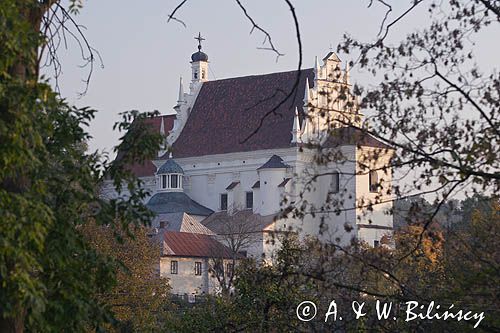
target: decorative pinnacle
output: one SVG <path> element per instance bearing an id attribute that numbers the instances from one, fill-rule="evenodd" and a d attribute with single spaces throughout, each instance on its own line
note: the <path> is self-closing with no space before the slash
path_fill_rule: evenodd
<path id="1" fill-rule="evenodd" d="M 201 36 L 201 32 L 198 33 L 200 34 L 196 37 L 193 38 L 197 40 L 198 40 L 198 50 L 201 51 L 202 45 L 201 47 L 201 42 L 205 40 L 206 39 Z"/>

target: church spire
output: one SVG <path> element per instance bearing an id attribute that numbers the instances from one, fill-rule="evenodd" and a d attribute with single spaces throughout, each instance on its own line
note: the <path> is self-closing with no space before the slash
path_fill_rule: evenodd
<path id="1" fill-rule="evenodd" d="M 164 155 L 166 151 L 166 135 L 164 121 L 164 117 L 162 116 L 160 116 L 161 121 L 160 124 L 160 129 L 159 131 L 162 136 L 163 136 L 163 140 L 160 146 L 158 153 L 158 157 L 160 157 Z"/>
<path id="2" fill-rule="evenodd" d="M 161 120 L 160 127 L 160 133 L 161 135 L 165 135 L 164 120 L 163 116 L 160 116 Z"/>
<path id="3" fill-rule="evenodd" d="M 292 138 L 291 143 L 295 143 L 299 142 L 300 138 L 301 131 L 299 123 L 299 118 L 298 109 L 296 106 L 295 111 L 295 113 L 292 131 Z"/>
<path id="4" fill-rule="evenodd" d="M 320 78 L 321 73 L 320 72 L 321 70 L 318 58 L 316 55 L 315 60 L 315 68 L 314 66 L 315 80 L 321 79 Z"/>
<path id="5" fill-rule="evenodd" d="M 306 78 L 305 90 L 304 99 L 304 106 L 307 107 L 308 107 L 309 103 L 311 103 L 310 95 L 310 91 L 309 82 L 308 78 Z"/>
<path id="6" fill-rule="evenodd" d="M 349 62 L 347 62 L 345 68 L 344 79 L 344 83 L 349 84 L 350 84 L 350 67 Z"/>
<path id="7" fill-rule="evenodd" d="M 179 93 L 177 102 L 178 104 L 183 103 L 185 102 L 184 95 L 184 91 L 183 87 L 182 76 L 180 76 L 179 87 Z"/>
<path id="8" fill-rule="evenodd" d="M 301 135 L 301 142 L 308 143 L 309 143 L 310 137 L 310 131 L 309 124 L 310 120 L 308 116 L 306 115 L 303 120 L 302 124 Z"/>

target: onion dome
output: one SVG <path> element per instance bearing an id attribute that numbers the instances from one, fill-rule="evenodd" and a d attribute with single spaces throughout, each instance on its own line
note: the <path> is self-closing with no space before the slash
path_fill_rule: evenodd
<path id="1" fill-rule="evenodd" d="M 192 62 L 197 62 L 202 61 L 207 62 L 208 60 L 208 55 L 201 51 L 202 46 L 201 45 L 201 41 L 205 40 L 201 35 L 201 33 L 199 33 L 198 37 L 196 37 L 194 38 L 198 40 L 198 51 L 192 54 L 191 58 Z"/>
<path id="2" fill-rule="evenodd" d="M 208 60 L 208 55 L 203 52 L 200 49 L 200 51 L 193 53 L 191 57 L 192 62 L 196 62 L 203 61 L 207 62 Z"/>

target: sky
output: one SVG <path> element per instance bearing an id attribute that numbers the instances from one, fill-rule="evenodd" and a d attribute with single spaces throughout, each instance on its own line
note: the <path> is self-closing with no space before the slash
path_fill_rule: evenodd
<path id="1" fill-rule="evenodd" d="M 168 22 L 168 14 L 182 1 L 176 0 L 123 1 L 116 0 L 84 0 L 84 7 L 74 19 L 81 25 L 88 41 L 100 54 L 103 66 L 98 62 L 92 74 L 87 93 L 82 97 L 78 94 L 85 90 L 85 85 L 82 81 L 88 75 L 88 68 L 80 68 L 83 62 L 76 43 L 69 41 L 67 49 L 60 48 L 59 55 L 62 65 L 62 72 L 59 82 L 61 93 L 69 102 L 81 107 L 88 106 L 99 111 L 88 132 L 94 137 L 89 143 L 90 151 L 103 150 L 112 153 L 112 149 L 118 142 L 120 134 L 112 130 L 113 124 L 120 119 L 118 113 L 129 110 L 150 111 L 157 110 L 162 114 L 172 113 L 178 95 L 179 77 L 183 76 L 186 88 L 190 79 L 190 55 L 197 50 L 197 41 L 193 38 L 200 32 L 206 39 L 203 43 L 203 51 L 208 54 L 210 63 L 209 80 L 297 69 L 298 49 L 291 13 L 283 0 L 263 0 L 241 1 L 256 22 L 270 33 L 277 49 L 285 55 L 276 60 L 276 56 L 273 52 L 257 49 L 263 46 L 264 35 L 256 30 L 250 35 L 251 25 L 234 0 L 188 0 L 176 15 L 186 26 L 174 21 Z M 297 13 L 303 47 L 303 68 L 313 67 L 315 55 L 322 58 L 331 48 L 335 49 L 345 33 L 366 41 L 374 41 L 385 11 L 382 6 L 375 4 L 368 9 L 369 0 L 292 0 Z M 406 34 L 405 29 L 418 28 L 428 17 L 423 8 L 412 13 L 390 35 L 389 41 L 398 39 Z M 411 0 L 397 0 L 393 8 L 393 18 L 408 7 Z M 495 53 L 480 54 L 480 60 L 496 64 Z M 352 82 L 368 79 L 354 69 L 351 73 Z M 348 55 L 338 54 L 345 61 L 350 59 Z M 50 69 L 45 69 L 46 74 L 50 76 Z"/>
<path id="2" fill-rule="evenodd" d="M 102 58 L 102 65 L 97 61 L 86 95 L 80 96 L 85 87 L 83 80 L 87 76 L 88 68 L 80 68 L 83 62 L 76 42 L 69 41 L 67 49 L 61 48 L 59 54 L 62 65 L 62 73 L 59 79 L 61 94 L 71 103 L 81 107 L 88 106 L 99 111 L 89 129 L 93 138 L 89 143 L 90 151 L 103 150 L 111 153 L 121 134 L 112 131 L 113 124 L 120 119 L 118 113 L 129 110 L 150 111 L 157 110 L 162 114 L 172 113 L 178 95 L 179 77 L 183 76 L 186 88 L 190 79 L 190 55 L 197 50 L 197 41 L 193 38 L 200 32 L 206 39 L 203 43 L 203 51 L 208 54 L 210 63 L 209 80 L 291 70 L 298 68 L 298 47 L 291 14 L 284 1 L 255 0 L 242 2 L 257 23 L 270 33 L 277 49 L 285 55 L 276 60 L 276 56 L 273 52 L 257 49 L 263 46 L 264 35 L 258 31 L 250 32 L 252 26 L 234 0 L 201 1 L 189 0 L 176 15 L 186 26 L 174 21 L 168 22 L 168 15 L 181 1 L 150 0 L 146 1 L 84 0 L 84 7 L 74 20 L 85 27 L 84 33 L 91 46 L 97 50 Z M 322 57 L 339 43 L 344 33 L 373 40 L 384 11 L 382 7 L 367 9 L 368 1 L 316 0 L 293 1 L 298 18 L 303 48 L 303 68 L 313 67 L 315 56 Z M 52 73 L 48 67 L 45 72 L 49 77 Z M 356 73 L 351 75 L 356 81 Z"/>

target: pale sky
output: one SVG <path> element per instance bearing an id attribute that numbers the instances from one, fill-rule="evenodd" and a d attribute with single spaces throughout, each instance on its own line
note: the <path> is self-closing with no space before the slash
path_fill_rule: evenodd
<path id="1" fill-rule="evenodd" d="M 184 21 L 187 27 L 172 21 L 167 23 L 168 15 L 181 0 L 120 1 L 116 0 L 87 0 L 76 20 L 87 28 L 85 34 L 91 45 L 99 51 L 103 59 L 104 67 L 96 66 L 87 94 L 80 99 L 77 94 L 85 89 L 82 80 L 87 74 L 86 70 L 78 67 L 82 62 L 76 43 L 69 43 L 68 50 L 60 49 L 63 71 L 60 81 L 61 93 L 71 103 L 81 106 L 88 106 L 98 110 L 97 116 L 90 128 L 90 133 L 94 137 L 90 143 L 90 150 L 105 150 L 109 152 L 118 142 L 119 133 L 113 132 L 112 127 L 115 121 L 119 120 L 118 112 L 136 109 L 142 111 L 158 110 L 163 114 L 171 113 L 177 99 L 179 76 L 183 76 L 186 89 L 190 79 L 190 55 L 198 49 L 194 36 L 200 32 L 207 39 L 203 43 L 203 51 L 208 54 L 210 63 L 209 80 L 297 69 L 298 51 L 292 17 L 283 0 L 262 0 L 242 1 L 256 22 L 271 33 L 274 42 L 279 51 L 286 55 L 277 61 L 274 53 L 257 49 L 262 46 L 264 36 L 256 30 L 250 35 L 251 24 L 244 16 L 234 0 L 203 1 L 199 0 L 189 0 L 176 16 Z M 368 0 L 297 0 L 292 1 L 296 9 L 302 35 L 304 68 L 313 66 L 315 56 L 322 57 L 329 51 L 330 45 L 335 49 L 345 32 L 369 42 L 375 38 L 384 12 L 382 7 L 367 9 Z M 392 39 L 404 35 L 403 27 L 416 28 L 428 17 L 423 8 L 408 17 L 398 29 L 392 32 Z M 397 0 L 393 15 L 400 13 L 411 1 Z M 496 64 L 495 53 L 479 55 L 483 61 Z M 364 80 L 365 76 L 353 70 L 351 77 L 354 82 Z M 349 60 L 348 56 L 338 54 L 342 60 Z"/>

